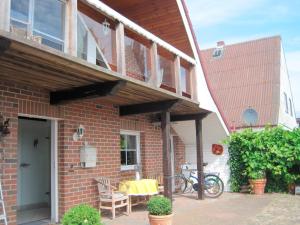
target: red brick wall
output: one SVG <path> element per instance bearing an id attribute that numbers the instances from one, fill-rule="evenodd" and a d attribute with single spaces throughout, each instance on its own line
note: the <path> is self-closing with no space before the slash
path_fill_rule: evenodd
<path id="1" fill-rule="evenodd" d="M 20 113 L 34 115 L 51 117 L 63 119 L 58 121 L 59 131 L 58 129 L 59 184 L 59 209 L 60 217 L 69 208 L 80 203 L 87 203 L 97 207 L 97 195 L 96 186 L 92 178 L 99 176 L 107 176 L 111 178 L 116 182 L 126 179 L 134 177 L 135 172 L 120 172 L 120 129 L 133 130 L 141 131 L 141 158 L 143 166 L 143 175 L 147 174 L 162 173 L 162 148 L 161 131 L 160 127 L 152 124 L 146 116 L 136 116 L 121 118 L 118 115 L 118 109 L 111 105 L 102 103 L 101 100 L 92 100 L 78 101 L 58 106 L 49 106 L 49 93 L 41 89 L 14 83 L 7 83 L 0 80 L 0 113 L 6 118 L 11 118 L 10 128 L 11 134 L 0 142 L 0 157 L 2 177 L 6 207 L 9 218 L 9 224 L 16 224 L 17 184 L 17 149 L 18 139 L 17 135 L 18 125 L 18 116 Z M 79 150 L 85 141 L 98 148 L 98 159 L 96 168 L 84 169 L 80 167 Z M 73 141 L 72 136 L 76 129 L 81 123 L 85 128 L 85 134 L 83 139 L 77 142 Z M 184 148 L 179 138 L 175 138 L 176 154 L 176 162 L 182 162 L 183 152 Z"/>

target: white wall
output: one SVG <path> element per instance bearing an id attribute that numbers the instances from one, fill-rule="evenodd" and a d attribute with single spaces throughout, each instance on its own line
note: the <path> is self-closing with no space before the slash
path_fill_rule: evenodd
<path id="1" fill-rule="evenodd" d="M 229 185 L 229 181 L 230 171 L 227 162 L 229 158 L 228 151 L 227 147 L 223 145 L 224 147 L 224 153 L 219 156 L 212 154 L 212 144 L 222 144 L 222 142 L 227 136 L 216 114 L 212 113 L 207 117 L 203 120 L 203 136 L 204 158 L 204 162 L 208 163 L 208 167 L 205 167 L 205 172 L 215 172 L 220 173 L 220 176 L 224 183 L 226 192 L 230 190 Z M 196 138 L 195 125 L 194 121 L 188 121 L 184 122 L 173 123 L 172 126 L 181 138 L 185 144 L 186 150 L 186 161 L 193 164 L 196 168 Z"/>
<path id="2" fill-rule="evenodd" d="M 278 124 L 283 126 L 287 128 L 288 129 L 292 129 L 297 127 L 297 125 L 294 106 L 293 97 L 291 89 L 290 81 L 285 58 L 284 51 L 283 47 L 281 45 L 281 50 L 280 71 L 280 104 L 278 120 Z M 284 93 L 286 93 L 287 94 L 288 104 L 289 113 L 286 113 L 286 110 Z M 289 99 L 293 100 L 292 101 L 292 109 L 290 106 Z M 293 113 L 293 117 L 291 114 L 291 109 Z"/>

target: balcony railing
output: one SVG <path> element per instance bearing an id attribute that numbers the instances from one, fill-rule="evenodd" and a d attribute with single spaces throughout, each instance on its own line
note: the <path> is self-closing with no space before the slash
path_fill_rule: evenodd
<path id="1" fill-rule="evenodd" d="M 16 7 L 16 4 L 10 4 L 15 8 L 11 10 L 12 13 L 7 17 L 9 30 L 20 37 L 32 40 L 58 50 L 64 51 L 91 63 L 119 73 L 124 76 L 128 76 L 135 79 L 145 82 L 155 87 L 159 87 L 185 97 L 194 99 L 193 91 L 195 91 L 195 68 L 195 60 L 180 51 L 111 9 L 99 1 L 94 7 L 87 10 L 88 4 L 81 9 L 75 0 L 63 2 L 57 0 L 57 8 L 48 10 L 49 18 L 53 18 L 53 23 L 45 20 L 41 15 L 38 17 L 40 24 L 36 25 L 37 23 L 34 19 L 35 12 L 31 12 L 35 7 Z M 38 7 L 46 7 L 49 0 L 44 3 Z M 35 1 L 29 0 L 25 0 L 31 4 L 35 4 Z M 41 25 L 49 25 L 49 31 Z M 69 21 L 63 25 L 58 22 L 61 21 Z M 17 0 L 3 0 L 14 2 Z M 161 49 L 164 54 L 160 54 Z M 53 11 L 53 15 L 49 14 Z M 19 13 L 23 13 L 21 17 Z"/>

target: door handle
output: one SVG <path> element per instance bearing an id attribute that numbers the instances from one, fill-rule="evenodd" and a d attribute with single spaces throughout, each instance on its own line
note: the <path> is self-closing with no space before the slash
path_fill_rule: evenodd
<path id="1" fill-rule="evenodd" d="M 25 168 L 30 166 L 30 164 L 26 163 L 21 163 L 20 166 L 21 168 Z"/>

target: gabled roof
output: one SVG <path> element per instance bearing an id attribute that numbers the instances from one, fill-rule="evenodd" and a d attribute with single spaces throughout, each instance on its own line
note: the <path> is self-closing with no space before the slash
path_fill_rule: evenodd
<path id="1" fill-rule="evenodd" d="M 281 38 L 276 36 L 230 45 L 225 45 L 223 55 L 219 58 L 213 58 L 214 48 L 201 51 L 207 72 L 207 77 L 211 86 L 211 90 L 214 94 L 217 103 L 231 127 L 241 128 L 246 126 L 242 118 L 243 111 L 250 107 L 254 108 L 258 113 L 259 117 L 258 128 L 268 124 L 275 125 L 278 123 L 278 118 L 280 99 L 280 70 Z"/>

